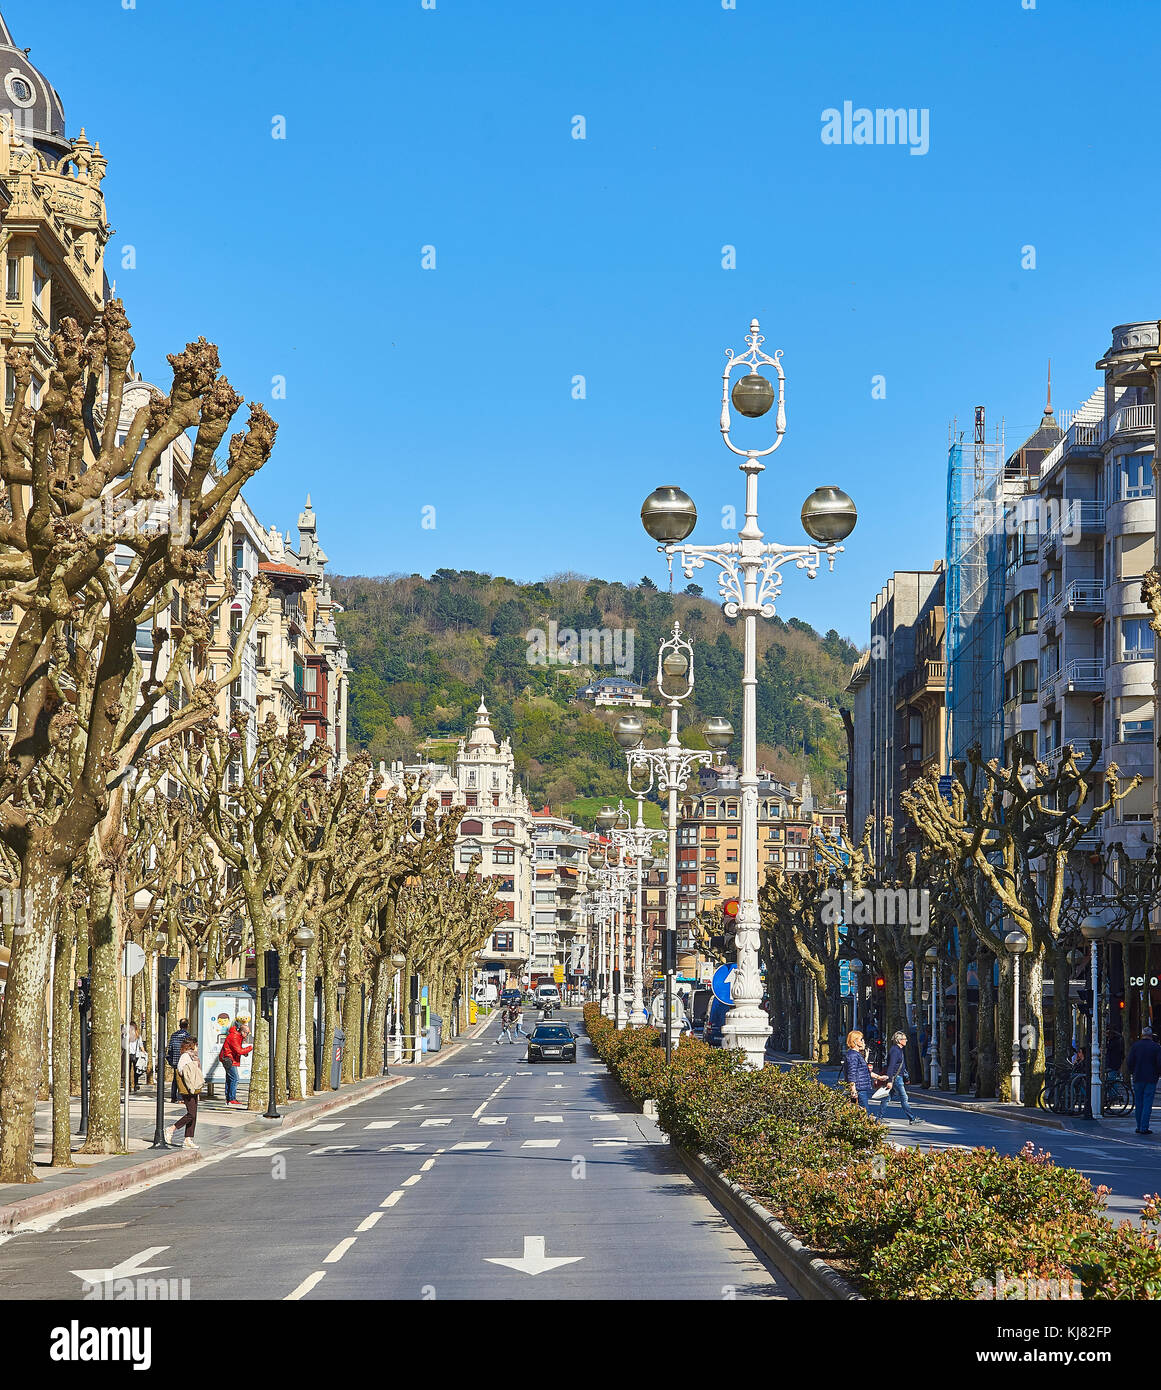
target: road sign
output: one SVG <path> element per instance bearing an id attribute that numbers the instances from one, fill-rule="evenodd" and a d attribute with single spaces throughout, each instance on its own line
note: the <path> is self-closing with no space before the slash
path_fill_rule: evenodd
<path id="1" fill-rule="evenodd" d="M 711 987 L 716 998 L 725 1005 L 732 1005 L 732 981 L 733 975 L 737 968 L 735 964 L 722 964 L 714 973 Z"/>
<path id="2" fill-rule="evenodd" d="M 130 941 L 124 947 L 121 964 L 123 977 L 127 979 L 134 977 L 143 969 L 146 961 L 146 954 L 141 946 Z"/>
<path id="3" fill-rule="evenodd" d="M 558 986 L 564 982 L 564 970 L 562 965 L 558 963 L 553 966 L 553 979 Z"/>
<path id="4" fill-rule="evenodd" d="M 948 775 L 941 775 L 938 780 L 938 785 L 939 795 L 944 799 L 950 802 L 951 798 L 952 786 L 953 778 Z"/>

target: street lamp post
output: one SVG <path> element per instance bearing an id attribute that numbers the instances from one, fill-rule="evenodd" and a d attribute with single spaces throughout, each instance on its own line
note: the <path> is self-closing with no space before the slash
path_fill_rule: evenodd
<path id="1" fill-rule="evenodd" d="M 1010 1077 L 1012 1099 L 1014 1103 L 1020 1104 L 1022 1099 L 1022 1085 L 1020 1061 L 1019 1022 L 1019 970 L 1020 956 L 1028 947 L 1027 937 L 1020 930 L 1013 930 L 1005 936 L 1004 943 L 1012 958 L 1013 969 L 1012 982 L 1012 1063 Z"/>
<path id="2" fill-rule="evenodd" d="M 315 938 L 314 932 L 304 922 L 295 933 L 294 940 L 299 952 L 299 1063 L 300 1093 L 304 1099 L 308 1095 L 307 1048 L 305 1018 L 306 990 L 306 972 L 309 949 Z"/>
<path id="3" fill-rule="evenodd" d="M 709 750 L 686 749 L 678 737 L 678 713 L 694 689 L 693 645 L 682 636 L 679 623 L 675 621 L 671 635 L 660 643 L 658 651 L 657 686 L 660 698 L 669 706 L 670 736 L 664 747 L 653 749 L 642 746 L 639 731 L 631 743 L 627 728 L 617 738 L 626 751 L 629 790 L 641 801 L 655 786 L 666 798 L 667 863 L 666 918 L 662 966 L 665 977 L 665 1042 L 667 1062 L 680 1032 L 673 1003 L 677 960 L 677 845 L 678 793 L 684 791 L 693 768 L 712 763 L 734 736 L 729 722 L 719 718 L 708 719 L 703 731 Z M 640 786 L 635 785 L 634 773 L 645 774 Z"/>
<path id="4" fill-rule="evenodd" d="M 395 1027 L 394 1032 L 393 1060 L 396 1065 L 401 1064 L 403 1055 L 403 1012 L 401 996 L 402 981 L 401 970 L 406 964 L 407 956 L 397 952 L 391 956 L 391 963 L 395 969 L 393 994 Z"/>
<path id="5" fill-rule="evenodd" d="M 1100 1117 L 1102 1110 L 1102 1090 L 1101 1055 L 1098 1008 L 1098 977 L 1099 969 L 1098 950 L 1100 941 L 1106 936 L 1107 928 L 1102 918 L 1090 913 L 1081 923 L 1081 933 L 1090 944 L 1091 999 L 1090 1030 L 1090 1076 L 1088 1118 Z"/>
<path id="6" fill-rule="evenodd" d="M 766 468 L 761 459 L 780 448 L 786 428 L 781 349 L 772 358 L 760 350 L 764 340 L 756 319 L 751 322 L 746 351 L 737 357 L 729 349 L 723 376 L 720 427 L 726 447 L 744 460 L 739 466 L 746 479 L 745 523 L 736 541 L 706 547 L 683 544 L 696 524 L 696 506 L 683 491 L 674 487 L 658 488 L 642 505 L 642 524 L 672 565 L 676 556 L 687 579 L 709 561 L 719 566 L 718 586 L 725 616 L 743 619 L 744 641 L 741 803 L 740 909 L 737 920 L 737 967 L 732 986 L 734 1004 L 723 1026 L 723 1045 L 742 1049 L 751 1068 L 763 1066 L 770 1024 L 761 1007 L 762 989 L 759 964 L 758 861 L 758 785 L 756 743 L 756 618 L 773 617 L 782 582 L 781 568 L 790 561 L 814 579 L 824 554 L 831 569 L 858 517 L 852 500 L 837 487 L 818 487 L 805 501 L 800 517 L 812 544 L 788 545 L 764 541 L 757 514 L 758 475 Z M 760 418 L 777 400 L 774 442 L 764 449 L 740 448 L 732 442 L 730 406 L 748 418 Z M 772 368 L 778 380 L 777 398 L 772 383 L 756 369 L 761 365 Z M 750 368 L 730 390 L 730 373 L 739 365 Z"/>
<path id="7" fill-rule="evenodd" d="M 618 808 L 609 833 L 622 855 L 631 858 L 635 881 L 635 902 L 633 944 L 633 989 L 628 1023 L 630 1027 L 643 1026 L 648 1021 L 644 1006 L 642 945 L 643 879 L 644 860 L 651 854 L 654 842 L 660 833 L 645 826 L 643 813 L 644 791 L 637 793 L 637 820 L 634 826 L 622 800 L 618 802 Z M 614 736 L 626 751 L 640 743 L 643 731 L 639 720 L 634 716 L 624 716 L 614 727 Z"/>

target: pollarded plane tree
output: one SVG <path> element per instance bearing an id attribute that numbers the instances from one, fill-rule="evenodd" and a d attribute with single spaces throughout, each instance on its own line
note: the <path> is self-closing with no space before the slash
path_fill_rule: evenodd
<path id="1" fill-rule="evenodd" d="M 171 585 L 194 579 L 242 487 L 267 462 L 276 430 L 262 406 L 251 405 L 248 426 L 230 439 L 227 462 L 219 469 L 214 458 L 242 401 L 218 370 L 217 349 L 202 339 L 169 359 L 174 374 L 170 394 L 155 393 L 121 435 L 123 392 L 134 346 L 122 304 L 111 300 L 85 335 L 67 318 L 51 337 L 56 362 L 36 408 L 30 404 L 31 363 L 22 349 L 9 355 L 17 402 L 0 431 L 0 605 L 14 613 L 15 632 L 0 659 L 0 708 L 15 714 L 15 729 L 0 763 L 0 837 L 19 860 L 22 914 L 14 929 L 4 1011 L 0 1024 L 0 1181 L 33 1182 L 34 1108 L 41 1063 L 43 1015 L 59 905 L 69 873 L 110 807 L 111 779 L 151 747 L 204 719 L 214 691 L 205 690 L 182 711 L 167 708 L 163 686 L 139 691 L 134 680 L 136 629 L 153 617 Z M 166 451 L 180 435 L 194 433 L 188 468 L 173 469 L 163 496 L 159 486 Z M 161 501 L 178 524 L 125 524 L 124 518 Z M 59 769 L 51 786 L 36 774 L 54 759 Z"/>
<path id="2" fill-rule="evenodd" d="M 1083 767 L 1071 746 L 1065 745 L 1056 771 L 1018 748 L 1010 765 L 984 760 L 977 745 L 955 763 L 949 795 L 942 797 L 934 778 L 921 778 L 904 797 L 910 816 L 932 851 L 945 856 L 950 864 L 969 863 L 979 879 L 975 892 L 962 903 L 966 922 L 998 957 L 1007 931 L 1020 931 L 1027 941 L 1026 966 L 1021 972 L 1026 1023 L 1021 1036 L 1028 1055 L 1024 1104 L 1035 1105 L 1043 1086 L 1046 1066 L 1043 985 L 1046 964 L 1053 974 L 1053 1050 L 1058 1061 L 1066 1057 L 1071 1037 L 1068 952 L 1074 924 L 1065 892 L 1076 877 L 1069 860 L 1084 836 L 1097 830 L 1103 817 L 1141 781 L 1138 776 L 1118 791 L 1119 774 L 1115 763 L 1099 772 L 1100 742 L 1092 740 Z M 1003 1013 L 1001 1009 L 999 1080 L 1003 1088 Z"/>

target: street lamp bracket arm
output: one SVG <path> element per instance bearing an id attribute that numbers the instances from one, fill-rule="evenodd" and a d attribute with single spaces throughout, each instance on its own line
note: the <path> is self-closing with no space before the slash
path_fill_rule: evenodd
<path id="1" fill-rule="evenodd" d="M 845 549 L 842 545 L 786 545 L 771 542 L 758 545 L 729 543 L 718 546 L 661 546 L 671 561 L 675 555 L 686 578 L 692 578 L 695 570 L 703 568 L 707 560 L 719 565 L 718 583 L 723 612 L 730 619 L 750 613 L 767 618 L 774 618 L 783 581 L 781 572 L 782 566 L 791 561 L 811 579 L 816 577 L 824 555 L 828 562 L 828 569 L 833 572 L 835 557 Z M 746 602 L 747 580 L 753 577 L 755 600 L 752 604 Z"/>

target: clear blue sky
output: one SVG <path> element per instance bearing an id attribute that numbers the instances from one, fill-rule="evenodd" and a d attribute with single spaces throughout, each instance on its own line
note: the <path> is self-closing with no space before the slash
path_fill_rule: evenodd
<path id="1" fill-rule="evenodd" d="M 800 501 L 816 483 L 839 483 L 857 499 L 862 520 L 833 575 L 790 575 L 779 611 L 865 640 L 868 604 L 890 570 L 926 566 L 943 552 L 947 423 L 983 402 L 1014 445 L 1038 423 L 1050 355 L 1056 405 L 1072 408 L 1098 384 L 1093 368 L 1113 324 L 1160 315 L 1158 123 L 1149 106 L 1161 51 L 1156 1 L 964 0 L 785 4 L 762 0 L 540 0 L 384 0 L 135 0 L 0 0 L 14 36 L 61 91 L 71 134 L 83 124 L 111 161 L 106 190 L 115 233 L 107 260 L 136 328 L 139 370 L 163 380 L 164 355 L 200 333 L 216 341 L 237 388 L 266 402 L 281 425 L 275 457 L 248 495 L 264 520 L 291 526 L 309 489 L 335 572 L 429 572 L 442 565 L 534 578 L 566 568 L 628 581 L 665 572 L 637 520 L 641 499 L 659 482 L 683 484 L 702 510 L 696 540 L 721 541 L 720 507 L 741 502 L 741 481 L 716 429 L 723 355 L 756 314 L 788 373 L 789 434 L 762 482 L 762 523 L 770 539 L 800 540 Z M 928 109 L 931 149 L 822 144 L 822 111 L 843 105 Z M 123 245 L 136 247 L 137 269 L 118 269 Z M 437 269 L 421 269 L 421 246 L 436 247 Z M 1021 247 L 1035 245 L 1037 269 L 1021 269 Z M 737 269 L 720 268 L 724 244 L 736 246 Z M 287 377 L 286 400 L 270 400 L 275 375 Z M 586 377 L 587 399 L 571 399 L 573 376 Z M 873 376 L 886 377 L 886 400 L 871 399 Z M 436 507 L 436 529 L 420 528 L 423 506 Z M 571 138 L 573 116 L 585 117 L 587 139 Z M 276 115 L 286 117 L 286 140 L 270 138 Z"/>

